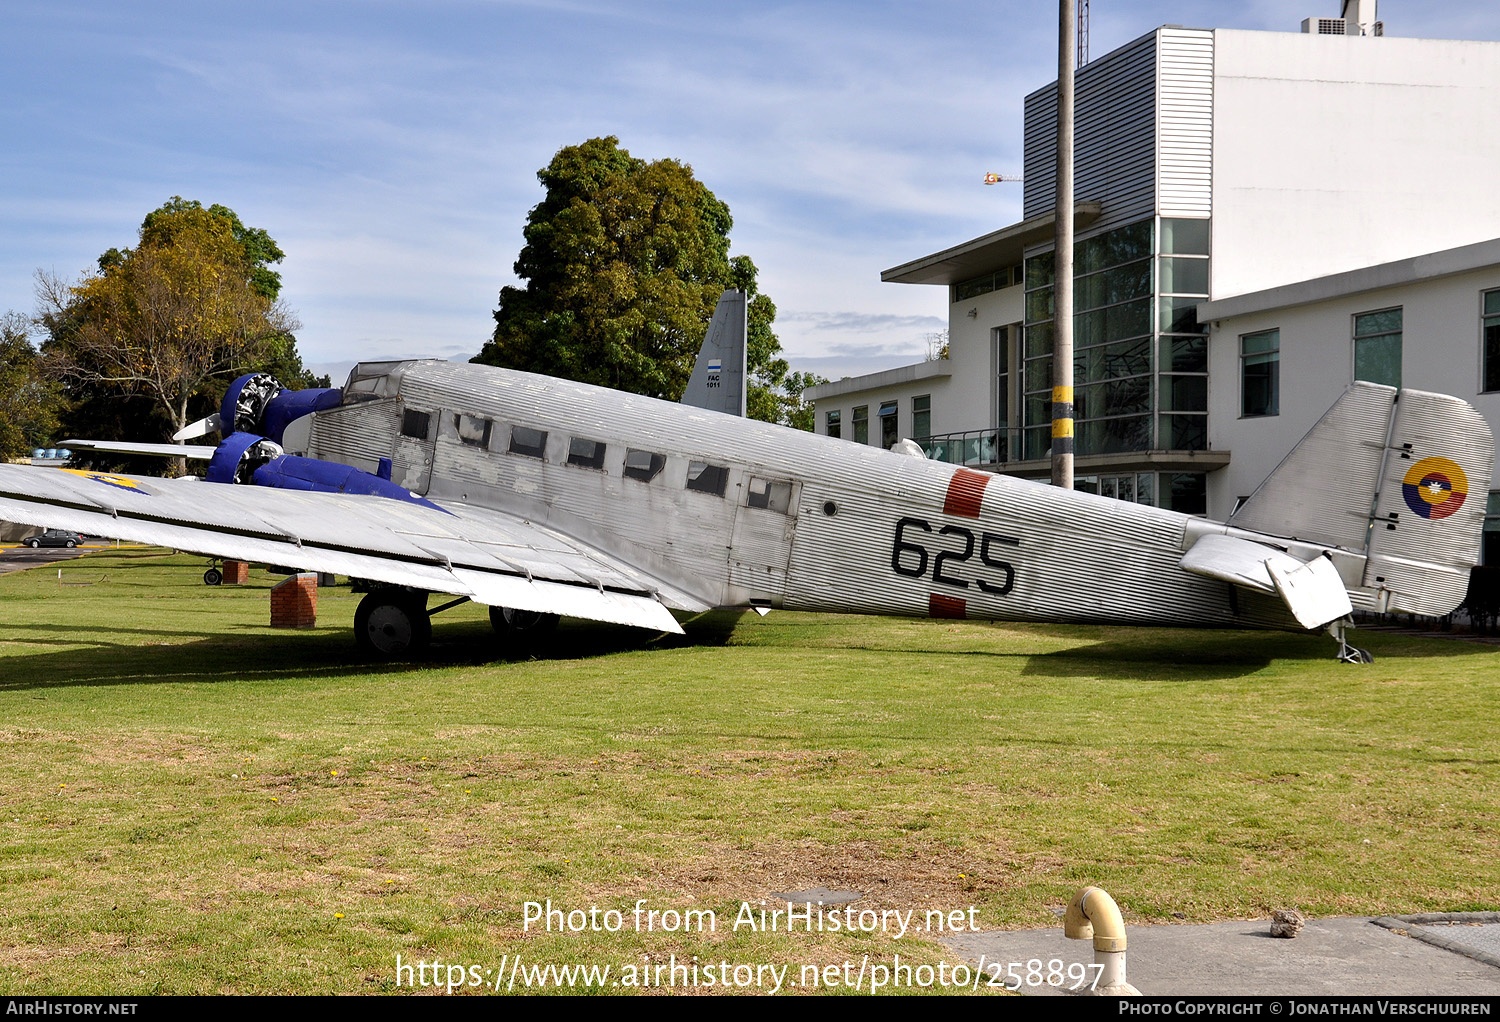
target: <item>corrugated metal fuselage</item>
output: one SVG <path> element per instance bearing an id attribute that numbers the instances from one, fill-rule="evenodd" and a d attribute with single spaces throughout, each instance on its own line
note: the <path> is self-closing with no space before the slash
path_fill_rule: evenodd
<path id="1" fill-rule="evenodd" d="M 982 619 L 1295 626 L 1280 603 L 1180 569 L 1183 551 L 1207 524 L 1173 512 L 937 463 L 776 426 L 571 382 L 482 366 L 426 361 L 396 364 L 371 399 L 316 414 L 308 453 L 372 470 L 381 455 L 394 459 L 394 481 L 436 499 L 494 508 L 521 515 L 598 546 L 680 587 L 708 604 Z"/>

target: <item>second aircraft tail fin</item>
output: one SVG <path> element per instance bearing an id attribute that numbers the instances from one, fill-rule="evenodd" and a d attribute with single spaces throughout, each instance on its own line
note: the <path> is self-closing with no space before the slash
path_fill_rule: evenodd
<path id="1" fill-rule="evenodd" d="M 719 298 L 691 377 L 680 403 L 743 417 L 747 411 L 747 350 L 748 328 L 747 292 L 727 289 Z"/>

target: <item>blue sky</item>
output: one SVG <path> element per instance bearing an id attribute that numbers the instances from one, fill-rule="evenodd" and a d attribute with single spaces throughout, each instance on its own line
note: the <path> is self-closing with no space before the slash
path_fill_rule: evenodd
<path id="1" fill-rule="evenodd" d="M 1020 219 L 1020 185 L 982 186 L 984 172 L 1020 173 L 1022 97 L 1055 77 L 1055 7 L 1049 3 L 865 2 L 771 3 L 472 0 L 405 2 L 122 3 L 10 0 L 0 50 L 5 145 L 0 155 L 0 309 L 31 310 L 37 268 L 76 278 L 109 246 L 131 246 L 143 215 L 173 195 L 228 205 L 285 249 L 283 297 L 303 321 L 298 340 L 306 361 L 342 376 L 357 359 L 408 356 L 469 357 L 487 337 L 499 287 L 511 283 L 526 213 L 542 196 L 534 175 L 561 146 L 612 133 L 638 158 L 676 157 L 733 209 L 732 252 L 752 256 L 779 311 L 778 332 L 794 366 L 837 377 L 920 359 L 926 335 L 946 325 L 943 288 L 879 283 L 879 271 Z M 1091 38 L 1095 58 L 1161 24 L 1296 31 L 1305 16 L 1337 16 L 1338 0 L 1246 0 L 1240 4 L 1093 0 Z M 1386 0 L 1379 12 L 1391 35 L 1500 40 L 1500 5 L 1473 0 Z"/>

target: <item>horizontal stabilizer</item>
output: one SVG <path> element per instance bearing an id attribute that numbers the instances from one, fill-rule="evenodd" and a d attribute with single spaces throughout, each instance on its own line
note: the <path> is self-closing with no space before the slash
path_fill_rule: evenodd
<path id="1" fill-rule="evenodd" d="M 172 443 L 147 443 L 69 439 L 63 442 L 63 446 L 72 450 L 88 450 L 149 456 L 180 457 L 192 460 L 211 460 L 216 448 L 212 446 L 196 445 L 187 445 Z"/>
<path id="2" fill-rule="evenodd" d="M 1352 613 L 1352 607 L 1346 588 L 1333 563 L 1323 556 L 1305 563 L 1270 545 L 1214 533 L 1204 536 L 1195 542 L 1179 563 L 1183 569 L 1197 575 L 1217 579 L 1254 591 L 1278 595 L 1302 627 L 1312 629 Z"/>

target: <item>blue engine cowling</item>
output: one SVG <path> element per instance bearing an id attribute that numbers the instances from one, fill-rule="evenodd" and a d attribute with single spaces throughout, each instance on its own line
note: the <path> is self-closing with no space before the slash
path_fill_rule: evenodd
<path id="1" fill-rule="evenodd" d="M 370 495 L 414 503 L 437 510 L 444 509 L 390 481 L 390 460 L 382 459 L 378 476 L 347 465 L 283 453 L 281 445 L 287 425 L 303 416 L 340 405 L 343 393 L 336 387 L 294 391 L 285 389 L 269 374 L 245 374 L 231 383 L 221 404 L 220 421 L 224 437 L 210 461 L 206 477 L 209 482 L 247 484 L 304 491 Z"/>
<path id="2" fill-rule="evenodd" d="M 220 410 L 220 428 L 226 437 L 237 432 L 253 433 L 281 444 L 286 426 L 299 418 L 317 411 L 338 407 L 342 400 L 342 390 L 335 388 L 320 388 L 300 390 L 287 390 L 270 374 L 245 374 L 233 381 L 226 391 Z"/>

